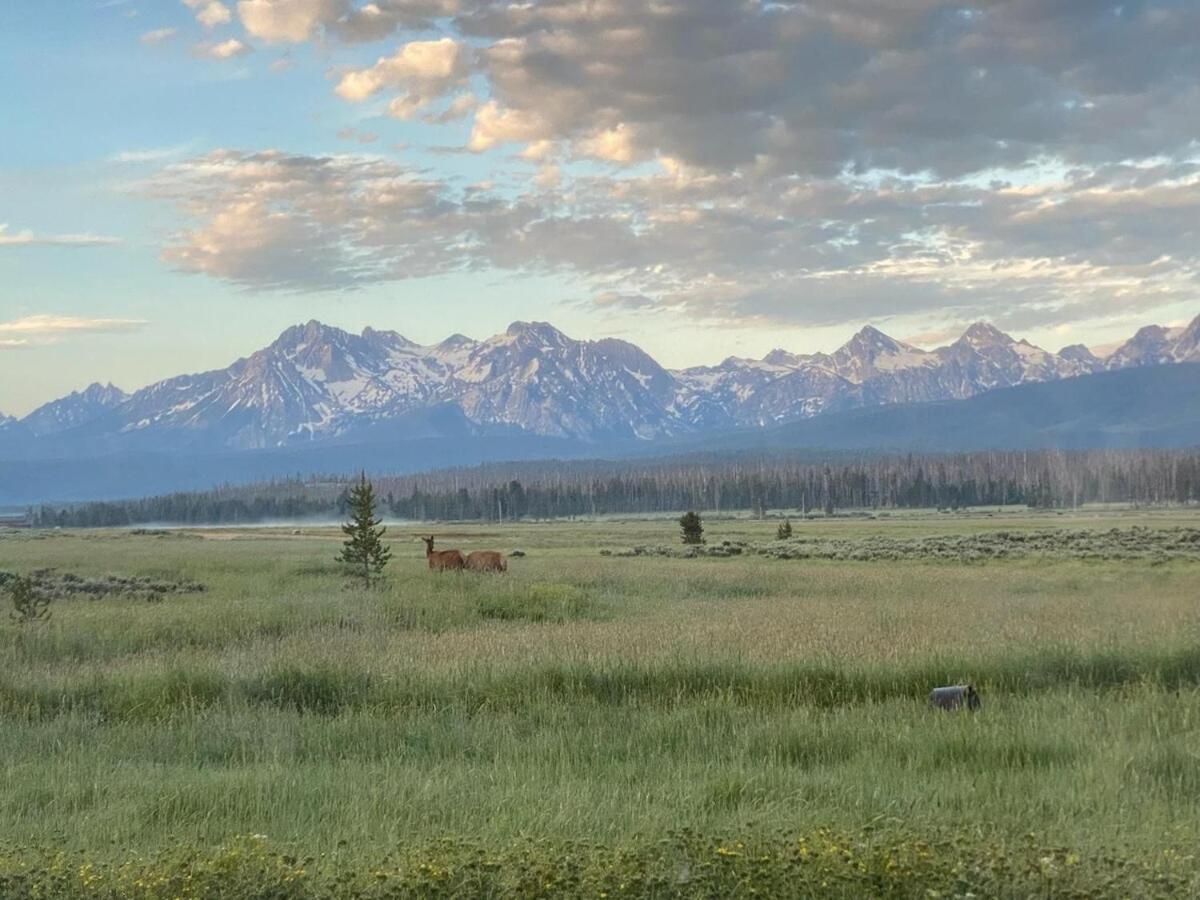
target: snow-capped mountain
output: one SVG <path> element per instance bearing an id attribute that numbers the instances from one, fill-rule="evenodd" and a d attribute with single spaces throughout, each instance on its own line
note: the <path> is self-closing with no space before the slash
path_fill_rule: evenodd
<path id="1" fill-rule="evenodd" d="M 583 438 L 654 438 L 672 433 L 677 422 L 670 408 L 676 393 L 675 379 L 638 347 L 620 340 L 574 341 L 547 323 L 517 322 L 504 333 L 472 347 L 463 364 L 445 385 L 444 400 L 458 402 L 469 419 L 480 424 L 511 426 L 540 435 Z"/>
<path id="2" fill-rule="evenodd" d="M 94 383 L 81 391 L 77 391 L 37 408 L 22 420 L 23 426 L 35 437 L 49 435 L 86 424 L 98 418 L 127 399 L 127 395 L 120 389 L 111 384 Z"/>
<path id="3" fill-rule="evenodd" d="M 1200 361 L 1200 316 L 1186 327 L 1170 329 L 1155 325 L 1142 328 L 1131 339 L 1121 346 L 1105 360 L 1106 368 L 1113 369 L 1140 366 Z"/>
<path id="4" fill-rule="evenodd" d="M 7 429 L 0 416 L 0 437 L 18 431 L 44 448 L 240 450 L 291 446 L 333 439 L 346 441 L 369 431 L 395 438 L 445 434 L 448 427 L 463 435 L 532 435 L 597 443 L 612 440 L 646 440 L 739 427 L 760 427 L 858 407 L 966 398 L 998 388 L 1067 378 L 1112 369 L 1200 360 L 1200 320 L 1184 328 L 1146 327 L 1105 360 L 1078 344 L 1053 354 L 981 322 L 971 326 L 955 343 L 925 351 L 867 326 L 835 352 L 803 355 L 777 349 L 760 360 L 731 357 L 718 365 L 668 371 L 635 345 L 620 340 L 576 341 L 547 323 L 515 322 L 506 332 L 481 341 L 456 334 L 435 345 L 419 345 L 392 331 L 365 330 L 360 336 L 313 321 L 287 329 L 272 344 L 224 369 L 169 379 L 127 395 L 111 385 L 95 385 L 43 406 Z"/>

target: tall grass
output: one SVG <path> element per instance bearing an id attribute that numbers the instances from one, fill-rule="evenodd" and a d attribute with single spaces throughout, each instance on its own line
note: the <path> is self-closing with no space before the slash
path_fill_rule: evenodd
<path id="1" fill-rule="evenodd" d="M 0 629 L 0 842 L 65 846 L 102 858 L 185 843 L 210 848 L 237 835 L 263 833 L 300 853 L 341 852 L 365 865 L 396 848 L 452 836 L 497 853 L 519 840 L 598 841 L 609 849 L 646 847 L 686 827 L 701 835 L 763 836 L 833 826 L 858 835 L 866 827 L 900 837 L 954 833 L 990 836 L 1009 847 L 1033 830 L 1044 844 L 1102 853 L 1116 844 L 1144 857 L 1200 839 L 1194 811 L 1200 796 L 1200 607 L 1195 601 L 1200 565 L 1130 561 L 833 563 L 746 559 L 603 559 L 596 545 L 641 543 L 671 523 L 523 527 L 505 534 L 446 534 L 442 543 L 527 549 L 506 577 L 436 576 L 425 568 L 416 545 L 399 544 L 388 583 L 379 591 L 349 590 L 334 566 L 335 533 L 221 533 L 221 539 L 103 533 L 0 540 L 0 569 L 193 578 L 207 590 L 152 603 L 129 597 L 61 600 L 44 627 Z M 924 704 L 930 687 L 967 680 L 981 689 L 985 708 L 977 715 L 934 714 Z M 928 517 L 852 525 L 915 534 L 946 531 L 949 519 Z M 772 525 L 738 522 L 750 537 Z"/>

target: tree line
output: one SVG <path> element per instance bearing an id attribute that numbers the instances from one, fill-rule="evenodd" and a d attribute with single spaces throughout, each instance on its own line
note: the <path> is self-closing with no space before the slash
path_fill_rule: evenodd
<path id="1" fill-rule="evenodd" d="M 1131 451 L 1001 451 L 935 455 L 828 456 L 817 458 L 785 453 L 607 462 L 547 461 L 489 465 L 373 479 L 383 512 L 393 518 L 417 521 L 473 520 L 495 522 L 536 518 L 564 518 L 595 515 L 674 513 L 687 509 L 716 514 L 728 511 L 831 513 L 838 511 L 1019 505 L 1063 509 L 1093 503 L 1121 503 L 1154 506 L 1200 503 L 1200 450 L 1135 450 Z M 242 524 L 344 518 L 349 507 L 352 480 L 325 476 L 118 501 L 42 507 L 29 512 L 36 526 L 91 527 L 155 524 Z"/>

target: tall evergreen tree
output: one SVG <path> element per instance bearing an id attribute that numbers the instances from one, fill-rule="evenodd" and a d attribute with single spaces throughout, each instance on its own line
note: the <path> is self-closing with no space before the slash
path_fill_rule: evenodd
<path id="1" fill-rule="evenodd" d="M 682 516 L 679 521 L 682 541 L 685 545 L 698 545 L 704 543 L 702 521 L 700 516 L 695 511 L 689 511 Z"/>
<path id="2" fill-rule="evenodd" d="M 375 516 L 375 497 L 373 487 L 362 472 L 359 482 L 349 491 L 348 504 L 351 520 L 341 527 L 347 538 L 336 560 L 344 564 L 352 574 L 363 579 L 363 587 L 369 587 L 374 579 L 379 577 L 390 559 L 392 551 L 381 541 L 387 530 Z"/>

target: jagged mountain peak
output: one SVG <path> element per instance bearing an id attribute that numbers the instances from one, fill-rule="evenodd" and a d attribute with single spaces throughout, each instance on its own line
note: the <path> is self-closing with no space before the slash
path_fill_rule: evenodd
<path id="1" fill-rule="evenodd" d="M 377 330 L 369 326 L 361 332 L 361 338 L 369 344 L 397 349 L 416 348 L 417 344 L 394 330 Z"/>
<path id="2" fill-rule="evenodd" d="M 106 405 L 114 405 L 126 399 L 128 395 L 121 389 L 110 382 L 106 383 L 93 382 L 81 391 L 73 392 L 72 396 L 79 396 L 88 400 Z"/>
<path id="3" fill-rule="evenodd" d="M 1057 355 L 1063 359 L 1075 362 L 1091 364 L 1100 364 L 1102 361 L 1094 354 L 1092 350 L 1085 345 L 1081 344 L 1074 344 L 1062 348 Z"/>
<path id="4" fill-rule="evenodd" d="M 350 333 L 336 327 L 327 325 L 314 318 L 305 323 L 291 326 L 282 331 L 268 349 L 293 350 L 303 346 L 333 342 L 343 343 L 354 337 Z"/>
<path id="5" fill-rule="evenodd" d="M 567 335 L 549 323 L 536 321 L 515 321 L 506 329 L 505 336 L 520 342 L 536 342 L 551 346 L 562 346 L 574 343 Z"/>
<path id="6" fill-rule="evenodd" d="M 73 392 L 59 399 L 43 405 L 32 412 L 21 421 L 32 434 L 39 436 L 53 434 L 91 422 L 126 401 L 128 397 L 125 392 L 110 383 L 95 382 L 81 390 Z"/>
<path id="7" fill-rule="evenodd" d="M 1113 369 L 1137 366 L 1162 364 L 1177 361 L 1175 353 L 1176 343 L 1184 334 L 1186 330 L 1177 330 L 1158 325 L 1149 325 L 1139 329 L 1132 338 L 1119 347 L 1106 361 L 1108 368 Z"/>
<path id="8" fill-rule="evenodd" d="M 991 345 L 1003 345 L 1016 343 L 1013 338 L 990 323 L 981 320 L 970 325 L 959 339 L 959 343 L 966 343 L 974 346 Z"/>
<path id="9" fill-rule="evenodd" d="M 860 384 L 878 377 L 896 378 L 894 373 L 900 370 L 929 367 L 935 364 L 936 357 L 924 350 L 897 340 L 872 326 L 863 328 L 829 358 L 829 364 L 837 374 L 855 384 Z"/>
<path id="10" fill-rule="evenodd" d="M 772 365 L 786 367 L 793 367 L 799 364 L 801 360 L 800 356 L 780 348 L 775 348 L 763 357 L 762 362 Z"/>
<path id="11" fill-rule="evenodd" d="M 867 325 L 858 331 L 841 349 L 850 349 L 854 350 L 865 349 L 876 352 L 894 352 L 908 347 L 872 325 Z"/>
<path id="12" fill-rule="evenodd" d="M 1193 362 L 1200 361 L 1200 316 L 1197 316 L 1190 324 L 1185 327 L 1175 342 L 1174 355 L 1177 362 Z"/>

